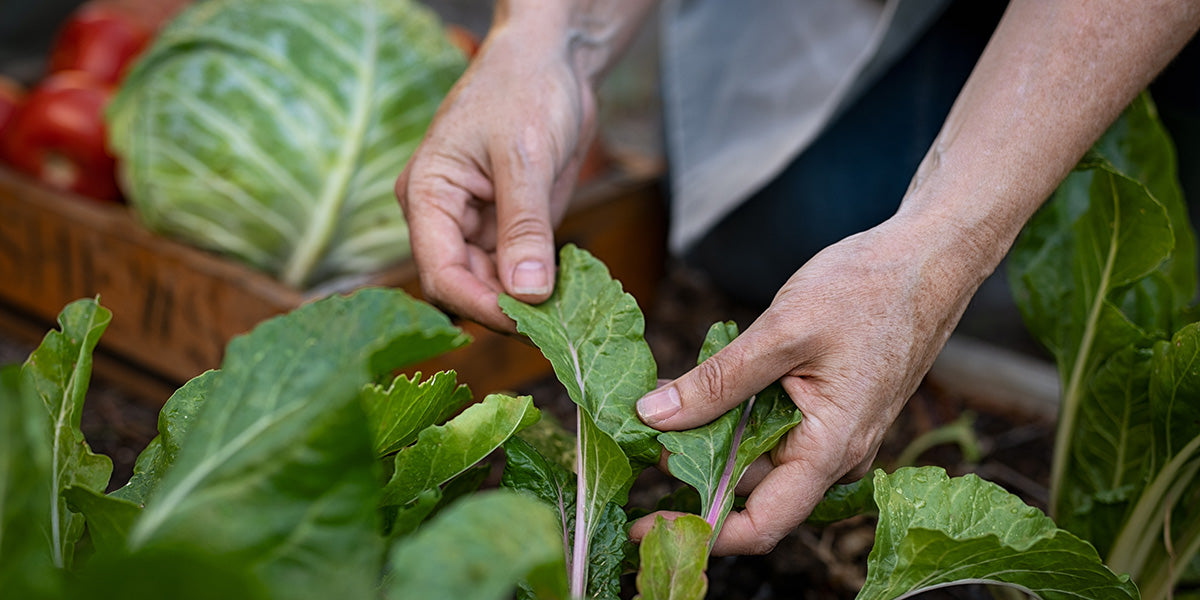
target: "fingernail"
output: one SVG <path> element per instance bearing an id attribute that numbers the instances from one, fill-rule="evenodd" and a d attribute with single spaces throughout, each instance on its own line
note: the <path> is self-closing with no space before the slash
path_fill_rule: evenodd
<path id="1" fill-rule="evenodd" d="M 646 395 L 637 402 L 636 407 L 637 412 L 642 421 L 648 425 L 653 425 L 669 418 L 679 411 L 681 404 L 679 393 L 673 386 L 667 386 L 655 390 Z"/>
<path id="2" fill-rule="evenodd" d="M 549 279 L 547 269 L 543 264 L 533 261 L 525 261 L 518 264 L 514 270 L 512 280 L 512 291 L 517 294 L 527 294 L 540 295 L 550 292 Z"/>

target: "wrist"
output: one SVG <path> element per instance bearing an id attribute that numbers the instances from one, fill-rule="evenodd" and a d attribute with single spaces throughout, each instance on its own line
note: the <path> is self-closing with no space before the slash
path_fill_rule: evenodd
<path id="1" fill-rule="evenodd" d="M 571 0 L 547 3 L 541 0 L 502 0 L 496 4 L 495 16 L 489 36 L 507 37 L 528 52 L 557 53 L 574 71 L 579 79 L 586 81 L 594 87 L 621 55 L 639 29 L 655 0 Z"/>
<path id="2" fill-rule="evenodd" d="M 1012 242 L 1007 233 L 985 220 L 976 220 L 935 208 L 928 210 L 902 210 L 877 228 L 889 240 L 890 252 L 903 258 L 904 267 L 911 269 L 910 276 L 935 295 L 952 304 L 965 303 L 988 276 L 992 274 L 1006 253 Z"/>

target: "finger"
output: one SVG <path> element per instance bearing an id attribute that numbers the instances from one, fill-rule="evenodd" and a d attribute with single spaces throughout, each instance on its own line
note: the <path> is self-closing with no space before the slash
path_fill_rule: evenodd
<path id="1" fill-rule="evenodd" d="M 744 510 L 729 514 L 714 545 L 714 555 L 743 554 L 763 554 L 770 551 L 784 537 L 798 526 L 822 499 L 826 490 L 847 471 L 842 454 L 843 445 L 823 438 L 820 434 L 826 429 L 819 423 L 807 419 L 786 435 L 784 442 L 785 453 L 795 457 L 771 469 L 749 495 Z"/>
<path id="2" fill-rule="evenodd" d="M 673 511 L 658 511 L 642 517 L 634 521 L 631 526 L 629 532 L 630 539 L 635 542 L 640 542 L 653 526 L 656 521 L 657 517 L 662 517 L 667 520 L 671 521 L 688 513 Z"/>
<path id="3" fill-rule="evenodd" d="M 493 154 L 497 217 L 497 264 L 499 279 L 508 293 L 522 301 L 535 304 L 546 300 L 553 289 L 555 272 L 554 247 L 550 208 L 550 197 L 555 177 L 554 161 L 545 145 L 535 140 L 539 135 L 533 133 L 507 151 Z"/>
<path id="4" fill-rule="evenodd" d="M 396 191 L 409 223 L 411 250 L 425 298 L 457 315 L 474 320 L 499 331 L 515 331 L 515 325 L 500 310 L 497 303 L 500 288 L 492 261 L 482 249 L 466 242 L 473 226 L 465 214 L 472 195 L 467 190 L 438 177 L 413 177 L 407 169 L 397 180 Z"/>
<path id="5" fill-rule="evenodd" d="M 768 455 L 762 455 L 750 464 L 735 487 L 735 494 L 745 496 L 751 493 L 775 466 Z"/>
<path id="6" fill-rule="evenodd" d="M 676 380 L 649 393 L 637 402 L 637 414 L 646 424 L 663 431 L 689 429 L 711 421 L 764 388 L 785 374 L 789 368 L 778 350 L 780 346 L 773 336 L 752 327 L 720 351 Z"/>

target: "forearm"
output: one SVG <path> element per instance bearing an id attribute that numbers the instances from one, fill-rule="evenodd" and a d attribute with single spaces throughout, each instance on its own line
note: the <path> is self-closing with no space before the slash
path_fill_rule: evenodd
<path id="1" fill-rule="evenodd" d="M 1000 261 L 1029 217 L 1138 92 L 1143 89 L 1193 35 L 1200 20 L 1200 2 L 1172 0 L 1114 0 L 1078 1 L 1014 0 L 1007 11 L 920 168 L 896 217 L 928 236 L 940 231 L 939 251 L 964 257 L 955 274 L 980 281 Z"/>
<path id="2" fill-rule="evenodd" d="M 563 52 L 579 75 L 595 85 L 619 58 L 639 29 L 651 7 L 657 4 L 656 0 L 569 0 L 550 2 L 539 0 L 501 0 L 496 6 L 494 22 L 489 37 L 499 37 L 518 44 L 532 52 Z"/>

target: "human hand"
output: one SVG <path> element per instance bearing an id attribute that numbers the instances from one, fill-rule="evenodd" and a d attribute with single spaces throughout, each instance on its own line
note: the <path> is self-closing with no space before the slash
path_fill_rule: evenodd
<path id="1" fill-rule="evenodd" d="M 514 323 L 497 308 L 498 293 L 507 293 L 530 304 L 544 301 L 553 290 L 555 270 L 553 228 L 561 220 L 577 174 L 595 130 L 595 99 L 590 83 L 571 62 L 566 48 L 557 47 L 546 30 L 539 34 L 501 19 L 490 33 L 468 69 L 448 95 L 421 144 L 396 182 L 396 193 L 409 224 L 413 255 L 425 297 L 450 311 L 500 331 L 515 331 Z"/>
<path id="2" fill-rule="evenodd" d="M 777 379 L 805 417 L 769 455 L 752 466 L 739 486 L 739 493 L 750 492 L 744 511 L 730 514 L 715 543 L 713 554 L 764 554 L 805 519 L 833 483 L 860 478 L 869 469 L 885 433 L 934 360 L 985 273 L 957 257 L 944 255 L 918 230 L 894 220 L 825 249 L 791 277 L 768 308 L 740 337 L 704 363 L 638 401 L 638 412 L 644 422 L 660 430 L 683 430 L 709 422 Z M 639 541 L 653 523 L 654 514 L 636 521 L 630 535 Z"/>

